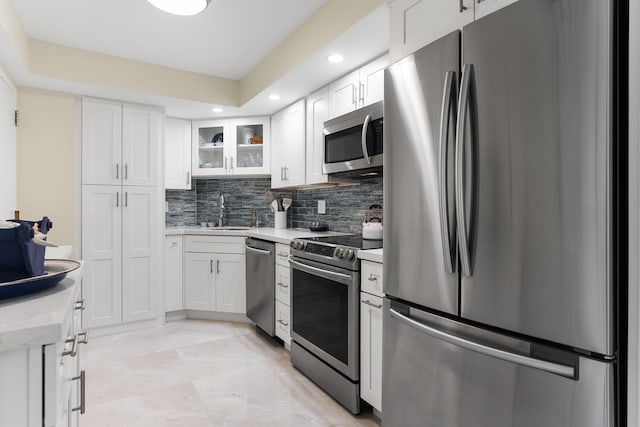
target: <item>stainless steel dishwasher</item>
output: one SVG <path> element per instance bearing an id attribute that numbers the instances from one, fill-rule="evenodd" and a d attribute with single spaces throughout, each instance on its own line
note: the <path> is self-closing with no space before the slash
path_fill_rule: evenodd
<path id="1" fill-rule="evenodd" d="M 261 329 L 271 336 L 274 336 L 275 332 L 274 322 L 275 316 L 275 245 L 274 243 L 252 238 L 247 238 L 245 242 L 246 254 L 246 315 L 251 320 Z"/>

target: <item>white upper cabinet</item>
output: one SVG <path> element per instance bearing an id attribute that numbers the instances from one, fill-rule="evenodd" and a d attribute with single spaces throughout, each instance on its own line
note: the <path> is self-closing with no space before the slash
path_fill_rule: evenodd
<path id="1" fill-rule="evenodd" d="M 135 106 L 112 101 L 82 98 L 82 184 L 156 186 L 159 181 L 159 172 L 158 161 L 163 134 L 163 114 L 161 110 L 151 107 Z"/>
<path id="2" fill-rule="evenodd" d="M 82 98 L 82 184 L 121 185 L 122 179 L 122 103 L 88 98 Z"/>
<path id="3" fill-rule="evenodd" d="M 389 63 L 389 59 L 388 55 L 384 55 L 330 84 L 328 88 L 329 92 L 328 97 L 328 118 L 333 118 L 381 100 L 383 99 L 384 89 L 384 69 Z"/>
<path id="4" fill-rule="evenodd" d="M 306 143 L 305 126 L 306 117 L 305 112 L 305 101 L 301 100 L 272 116 L 272 129 L 273 151 L 271 159 L 271 182 L 272 188 L 278 188 L 305 185 L 305 147 Z"/>
<path id="5" fill-rule="evenodd" d="M 192 170 L 193 176 L 238 176 L 269 175 L 270 171 L 269 155 L 270 137 L 270 124 L 268 116 L 250 118 L 219 120 L 194 121 L 192 125 Z"/>
<path id="6" fill-rule="evenodd" d="M 390 31 L 390 61 L 393 63 L 424 46 L 438 39 L 452 31 L 474 21 L 474 0 L 395 0 L 389 3 Z"/>
<path id="7" fill-rule="evenodd" d="M 165 189 L 180 189 L 187 190 L 191 189 L 191 122 L 187 120 L 172 118 L 166 118 L 165 123 Z"/>
<path id="8" fill-rule="evenodd" d="M 497 10 L 517 1 L 518 0 L 477 0 L 475 7 L 475 19 L 478 19 L 487 15 Z"/>
<path id="9" fill-rule="evenodd" d="M 325 87 L 308 96 L 306 103 L 306 113 L 307 117 L 306 124 L 306 184 L 319 184 L 328 182 L 328 176 L 324 174 L 322 169 L 324 157 L 324 143 L 323 124 L 328 118 L 328 96 L 329 92 L 328 87 Z"/>

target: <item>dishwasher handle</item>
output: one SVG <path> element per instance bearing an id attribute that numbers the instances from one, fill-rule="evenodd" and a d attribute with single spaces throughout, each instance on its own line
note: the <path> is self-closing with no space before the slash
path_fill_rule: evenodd
<path id="1" fill-rule="evenodd" d="M 264 255 L 271 255 L 272 252 L 270 250 L 266 250 L 255 248 L 252 247 L 245 244 L 245 248 L 249 251 L 259 254 Z"/>

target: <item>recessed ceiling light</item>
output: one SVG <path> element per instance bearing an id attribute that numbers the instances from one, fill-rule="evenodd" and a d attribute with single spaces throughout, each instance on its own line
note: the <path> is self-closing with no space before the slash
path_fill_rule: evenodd
<path id="1" fill-rule="evenodd" d="M 339 63 L 343 61 L 343 56 L 339 54 L 332 54 L 327 57 L 327 61 L 331 63 Z"/>
<path id="2" fill-rule="evenodd" d="M 184 16 L 195 15 L 205 10 L 209 4 L 211 0 L 146 0 L 152 5 L 161 10 L 171 14 Z"/>
<path id="3" fill-rule="evenodd" d="M 215 113 L 220 113 L 224 111 L 223 109 L 218 107 L 215 107 L 211 110 Z"/>
<path id="4" fill-rule="evenodd" d="M 280 99 L 280 96 L 279 95 L 274 93 L 275 94 L 270 94 L 268 97 L 270 100 L 275 101 Z"/>

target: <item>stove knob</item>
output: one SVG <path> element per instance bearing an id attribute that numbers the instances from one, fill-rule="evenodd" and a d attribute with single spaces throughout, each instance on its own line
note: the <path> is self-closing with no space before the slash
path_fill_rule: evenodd
<path id="1" fill-rule="evenodd" d="M 302 250 L 304 247 L 304 243 L 300 241 L 296 242 L 296 249 L 298 250 Z"/>
<path id="2" fill-rule="evenodd" d="M 336 256 L 339 260 L 340 259 L 344 258 L 345 252 L 346 251 L 342 248 L 338 248 L 336 251 Z"/>
<path id="3" fill-rule="evenodd" d="M 347 260 L 352 261 L 355 259 L 356 252 L 354 250 L 350 249 L 349 248 L 346 252 L 346 256 Z"/>
<path id="4" fill-rule="evenodd" d="M 290 242 L 290 247 L 294 249 L 296 248 L 296 246 L 297 242 L 293 241 Z"/>

